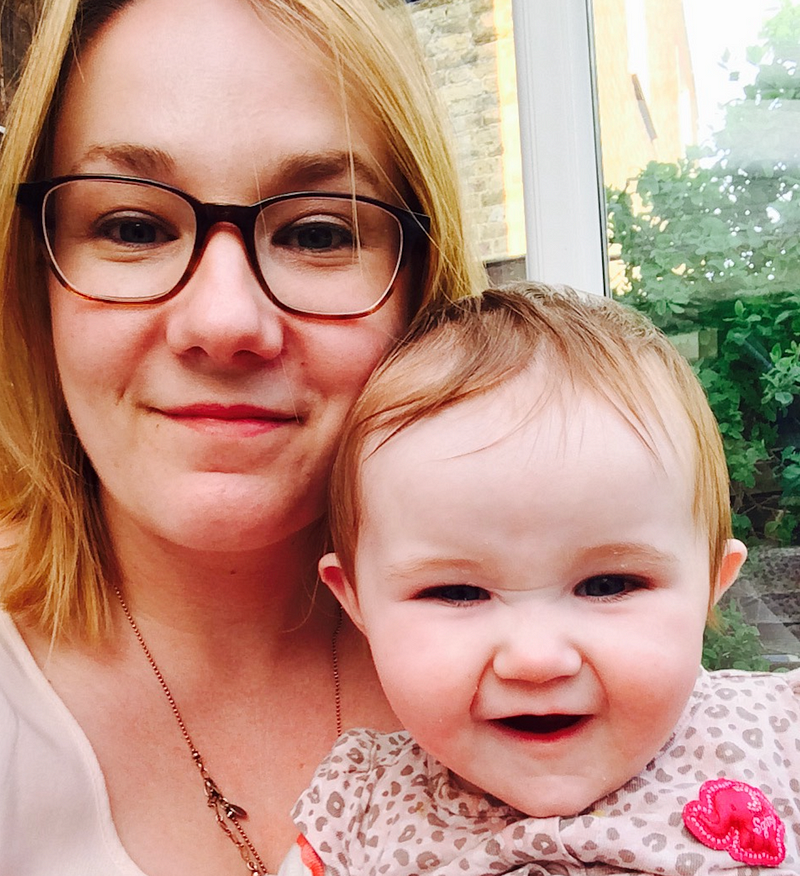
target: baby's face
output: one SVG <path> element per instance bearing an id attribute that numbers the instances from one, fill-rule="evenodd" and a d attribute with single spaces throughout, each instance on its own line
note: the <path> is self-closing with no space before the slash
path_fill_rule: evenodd
<path id="1" fill-rule="evenodd" d="M 449 767 L 465 786 L 482 789 L 532 816 L 574 815 L 636 775 L 667 741 L 687 701 L 698 671 L 709 595 L 709 550 L 707 534 L 697 531 L 692 514 L 691 451 L 683 438 L 675 449 L 658 440 L 658 461 L 611 406 L 578 389 L 570 398 L 550 400 L 524 422 L 541 385 L 535 369 L 489 395 L 459 405 L 402 432 L 366 461 L 363 474 L 363 524 L 356 557 L 357 595 L 351 609 L 367 635 L 385 691 L 401 722 L 423 747 Z"/>

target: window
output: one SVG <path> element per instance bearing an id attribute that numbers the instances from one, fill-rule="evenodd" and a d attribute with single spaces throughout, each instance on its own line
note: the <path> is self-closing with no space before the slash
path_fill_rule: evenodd
<path id="1" fill-rule="evenodd" d="M 584 188 L 603 193 L 609 246 L 603 246 L 603 271 L 587 263 L 585 288 L 603 290 L 650 314 L 697 369 L 721 424 L 731 476 L 736 531 L 751 546 L 751 557 L 733 594 L 749 621 L 758 625 L 765 650 L 775 663 L 800 661 L 800 352 L 800 152 L 796 135 L 800 94 L 800 3 L 759 0 L 733 15 L 722 0 L 593 0 L 565 0 L 561 3 L 520 0 L 515 5 L 520 67 L 529 74 L 519 85 L 522 103 L 529 90 L 537 103 L 537 82 L 560 83 L 581 74 L 590 60 L 595 77 L 591 109 L 576 112 L 576 97 L 560 105 L 561 127 L 540 123 L 541 100 L 522 129 L 527 180 L 548 172 L 569 186 L 568 175 L 596 181 Z M 535 217 L 569 213 L 573 202 L 540 185 L 531 192 Z M 556 131 L 561 135 L 561 166 L 527 168 L 550 152 L 540 144 Z M 564 246 L 555 245 L 544 279 L 574 271 Z M 592 250 L 597 238 L 576 223 L 567 236 L 572 251 Z M 573 147 L 578 140 L 596 146 L 602 161 Z M 570 45 L 552 36 L 574 30 Z M 572 150 L 574 166 L 563 166 L 563 156 Z M 539 27 L 549 32 L 547 45 L 535 33 Z"/>

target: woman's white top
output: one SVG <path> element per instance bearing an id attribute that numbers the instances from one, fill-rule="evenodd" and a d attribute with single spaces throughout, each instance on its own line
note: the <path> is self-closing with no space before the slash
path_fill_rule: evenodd
<path id="1" fill-rule="evenodd" d="M 40 670 L 10 617 L 0 610 L 0 876 L 146 876 L 125 852 L 114 825 L 103 774 L 87 737 Z M 280 871 L 280 876 L 302 872 L 294 849 Z"/>

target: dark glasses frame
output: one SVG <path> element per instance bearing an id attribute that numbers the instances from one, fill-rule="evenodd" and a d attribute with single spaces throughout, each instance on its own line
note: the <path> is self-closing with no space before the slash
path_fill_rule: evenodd
<path id="1" fill-rule="evenodd" d="M 427 215 L 398 207 L 368 196 L 329 192 L 309 191 L 294 192 L 271 197 L 249 205 L 205 203 L 176 187 L 155 180 L 114 174 L 78 174 L 19 184 L 16 201 L 33 221 L 36 233 L 46 252 L 51 269 L 61 285 L 84 299 L 132 306 L 159 303 L 177 295 L 193 276 L 201 260 L 210 230 L 221 223 L 234 225 L 240 232 L 251 269 L 269 300 L 282 310 L 294 314 L 329 320 L 353 319 L 366 316 L 380 309 L 392 294 L 396 278 L 408 255 L 414 242 L 429 235 L 431 222 Z M 63 184 L 80 180 L 117 182 L 144 185 L 172 193 L 186 202 L 193 209 L 196 225 L 194 245 L 187 267 L 178 282 L 168 291 L 151 297 L 131 299 L 104 298 L 87 294 L 71 285 L 55 262 L 47 238 L 44 205 L 48 194 Z M 303 198 L 344 201 L 368 204 L 379 208 L 393 216 L 399 223 L 402 233 L 396 271 L 387 288 L 377 302 L 367 309 L 344 313 L 320 313 L 292 307 L 279 300 L 267 284 L 258 261 L 255 240 L 256 221 L 262 210 L 273 204 Z"/>

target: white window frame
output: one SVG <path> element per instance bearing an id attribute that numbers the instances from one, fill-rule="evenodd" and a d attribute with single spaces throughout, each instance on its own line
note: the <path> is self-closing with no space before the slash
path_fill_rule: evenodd
<path id="1" fill-rule="evenodd" d="M 595 294 L 609 294 L 605 210 L 595 94 L 591 0 L 513 0 L 512 7 L 517 71 L 527 249 L 526 266 L 528 278 L 552 283 L 565 283 Z"/>

